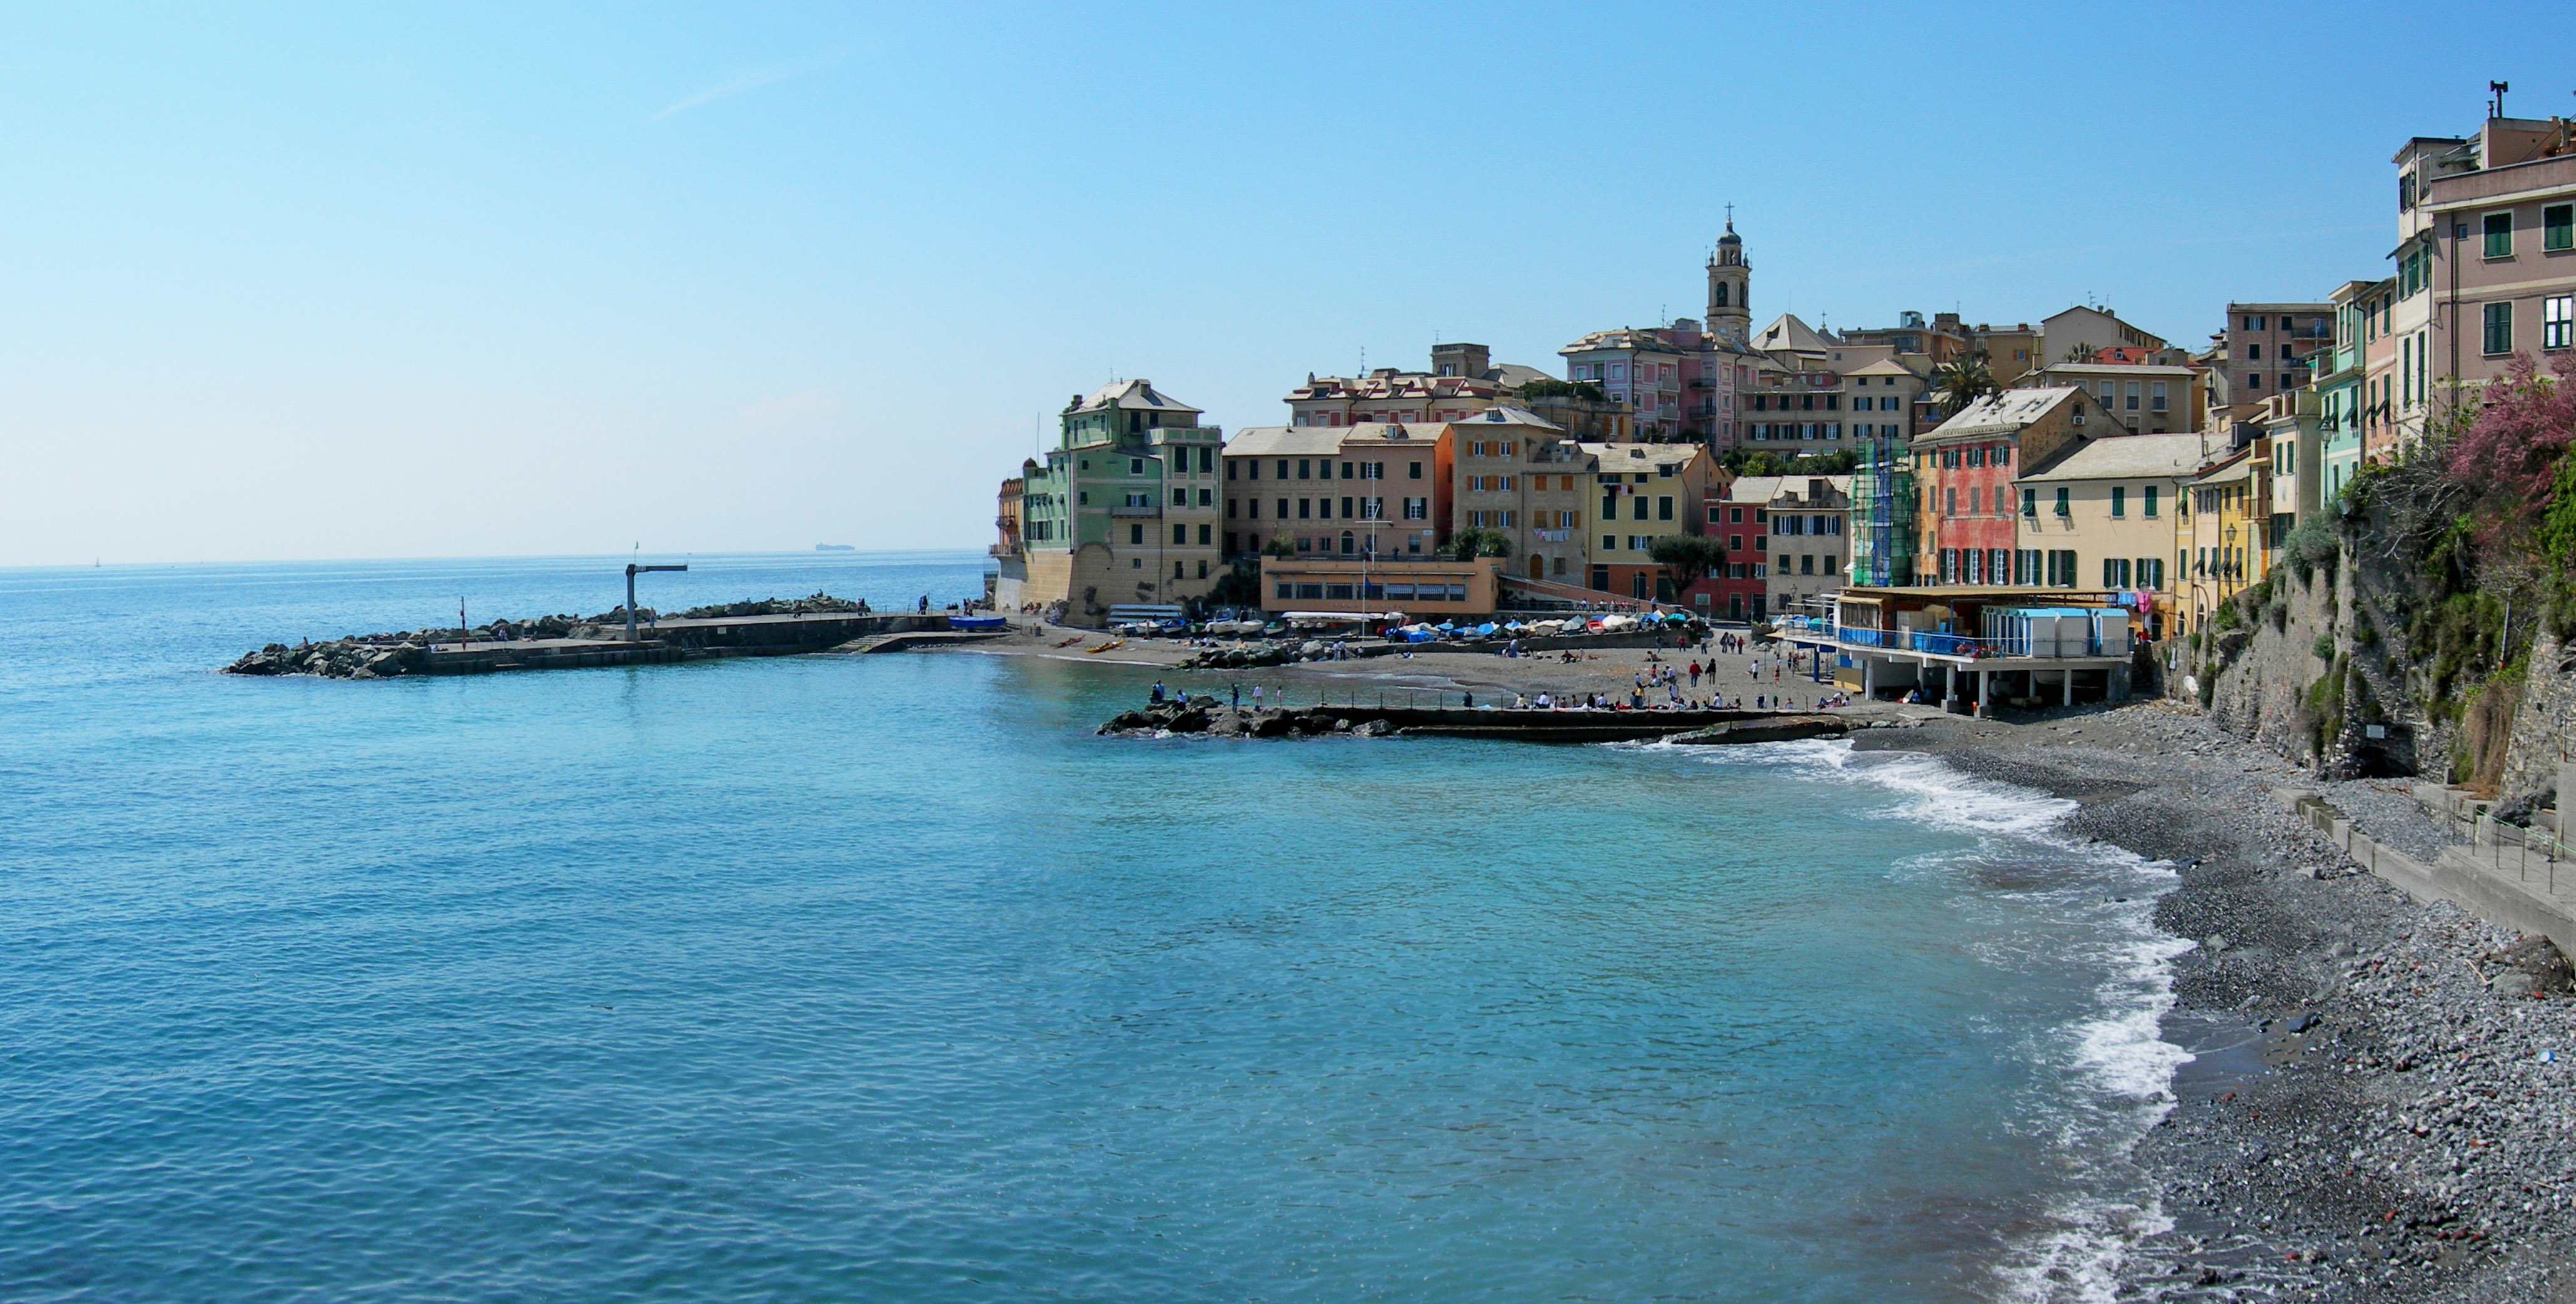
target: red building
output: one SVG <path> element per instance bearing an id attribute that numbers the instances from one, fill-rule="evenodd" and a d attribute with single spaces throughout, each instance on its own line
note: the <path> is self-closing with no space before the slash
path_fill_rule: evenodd
<path id="1" fill-rule="evenodd" d="M 2010 390 L 1976 401 L 1913 442 L 1918 492 L 1917 584 L 2037 584 L 2052 582 L 2037 574 L 2039 554 L 2016 548 L 2019 505 L 2012 497 L 2016 468 L 2038 464 L 2075 441 L 2129 433 L 2082 388 L 2068 386 Z"/>

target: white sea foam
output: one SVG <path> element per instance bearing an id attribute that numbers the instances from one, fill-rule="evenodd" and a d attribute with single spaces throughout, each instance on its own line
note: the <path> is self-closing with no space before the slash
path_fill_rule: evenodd
<path id="1" fill-rule="evenodd" d="M 2059 827 L 2079 803 L 1961 773 L 1937 757 L 1911 753 L 1856 753 L 1848 743 L 1816 740 L 1713 750 L 1702 758 L 1713 764 L 1791 766 L 1819 779 L 1865 785 L 1900 797 L 1885 813 L 1892 818 L 1975 835 L 1985 856 L 2041 853 L 2070 871 L 2062 884 L 2003 894 L 2027 904 L 2035 900 L 2060 924 L 2025 954 L 1985 953 L 1987 961 L 2008 968 L 2020 963 L 2075 964 L 2101 974 L 2088 1016 L 2038 1032 L 2027 1041 L 2027 1054 L 2072 1074 L 2077 1089 L 2058 1100 L 2028 1102 L 2075 1171 L 2080 1189 L 2047 1205 L 2045 1228 L 2022 1237 L 1995 1270 L 1999 1296 L 2016 1302 L 2109 1301 L 2115 1298 L 2118 1270 L 2133 1244 L 2172 1225 L 2125 1159 L 2137 1141 L 2170 1110 L 2173 1073 L 2194 1057 L 2161 1036 L 2161 1021 L 2174 1002 L 2172 962 L 2193 944 L 2155 929 L 2152 899 L 2180 881 L 2172 867 L 2113 846 L 2065 835 Z M 1915 856 L 1900 863 L 1956 873 L 1964 858 Z"/>

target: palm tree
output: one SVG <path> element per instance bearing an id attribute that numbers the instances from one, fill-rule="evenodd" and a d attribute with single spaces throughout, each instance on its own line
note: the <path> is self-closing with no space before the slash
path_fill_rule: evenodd
<path id="1" fill-rule="evenodd" d="M 1954 414 L 1981 398 L 2000 392 L 1983 355 L 1971 354 L 1937 368 L 1934 377 L 1936 390 L 1941 396 L 1945 414 Z"/>

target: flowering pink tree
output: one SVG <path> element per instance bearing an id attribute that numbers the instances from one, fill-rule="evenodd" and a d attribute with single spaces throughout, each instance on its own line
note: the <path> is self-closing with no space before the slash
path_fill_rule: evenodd
<path id="1" fill-rule="evenodd" d="M 2549 376 L 2542 376 L 2529 353 L 2516 353 L 2504 378 L 2488 387 L 2483 405 L 2449 450 L 2447 469 L 2452 480 L 2478 496 L 2492 517 L 2490 525 L 2507 528 L 2530 524 L 2550 502 L 2557 465 L 2576 436 L 2576 355 L 2561 354 L 2552 359 Z"/>

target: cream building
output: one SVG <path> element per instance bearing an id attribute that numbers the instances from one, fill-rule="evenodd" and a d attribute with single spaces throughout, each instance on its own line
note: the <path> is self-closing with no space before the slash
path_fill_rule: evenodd
<path id="1" fill-rule="evenodd" d="M 1448 534 L 1450 449 L 1445 423 L 1365 423 L 1354 426 L 1255 427 L 1242 430 L 1225 446 L 1221 551 L 1228 560 L 1269 553 L 1303 558 L 1425 556 Z"/>
<path id="2" fill-rule="evenodd" d="M 2017 498 L 2016 573 L 2044 578 L 2058 587 L 2142 591 L 2169 596 L 2180 577 L 2167 567 L 2185 488 L 2203 462 L 2206 442 L 2202 434 L 2168 433 L 2085 440 L 2070 446 L 2013 480 Z"/>
<path id="3" fill-rule="evenodd" d="M 1580 586 L 1587 558 L 1585 524 L 1591 511 L 1598 457 L 1556 426 L 1520 409 L 1494 408 L 1472 419 L 1450 423 L 1446 432 L 1452 452 L 1451 531 L 1486 530 L 1502 532 L 1513 544 L 1507 574 Z"/>

